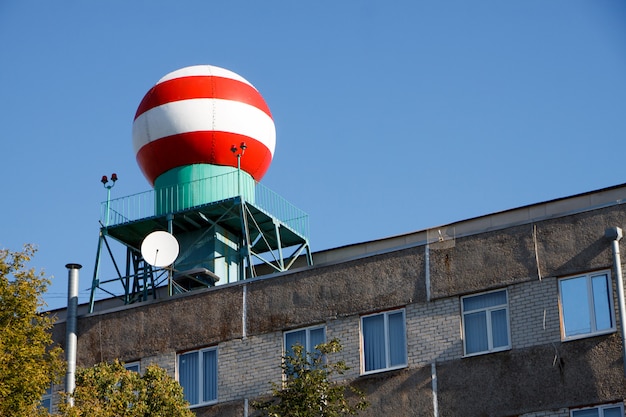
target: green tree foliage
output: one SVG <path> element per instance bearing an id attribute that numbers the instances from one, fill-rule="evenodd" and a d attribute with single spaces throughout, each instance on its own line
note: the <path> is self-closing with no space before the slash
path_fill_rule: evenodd
<path id="1" fill-rule="evenodd" d="M 188 408 L 189 404 L 184 400 L 182 388 L 179 383 L 169 376 L 165 370 L 155 365 L 148 366 L 143 375 L 125 369 L 122 363 L 116 361 L 112 363 L 101 363 L 89 368 L 78 369 L 76 376 L 76 387 L 72 396 L 74 400 L 74 406 L 70 407 L 65 400 L 59 406 L 60 417 L 193 417 L 194 415 Z"/>
<path id="2" fill-rule="evenodd" d="M 38 274 L 32 269 L 26 269 L 26 265 L 34 254 L 35 248 L 27 244 L 21 252 L 13 252 L 0 248 L 0 416 L 22 417 L 36 415 L 42 396 L 52 383 L 58 381 L 63 372 L 62 353 L 60 347 L 54 347 L 50 330 L 54 322 L 53 318 L 37 311 L 44 305 L 42 296 L 50 282 L 44 277 L 43 272 Z"/>
<path id="3" fill-rule="evenodd" d="M 343 361 L 331 362 L 329 356 L 342 350 L 342 346 L 336 338 L 329 342 L 318 345 L 314 352 L 308 352 L 300 345 L 292 346 L 293 353 L 284 356 L 282 367 L 286 379 L 280 384 L 272 383 L 272 390 L 273 398 L 268 401 L 253 402 L 253 407 L 260 411 L 262 416 L 275 417 L 336 417 L 354 415 L 368 406 L 363 392 L 352 386 L 342 384 L 332 378 L 344 374 L 348 368 Z"/>

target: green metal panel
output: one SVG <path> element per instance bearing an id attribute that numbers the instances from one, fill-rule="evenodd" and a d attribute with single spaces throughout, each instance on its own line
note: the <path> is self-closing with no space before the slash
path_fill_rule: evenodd
<path id="1" fill-rule="evenodd" d="M 178 167 L 168 171 L 158 177 L 155 182 L 155 206 L 157 215 L 179 212 L 194 207 L 242 195 L 246 201 L 255 202 L 255 181 L 251 175 L 244 171 L 237 170 L 237 168 L 208 164 L 195 164 L 187 166 Z"/>
<path id="2" fill-rule="evenodd" d="M 220 285 L 240 280 L 238 266 L 242 260 L 240 255 L 239 246 L 242 237 L 215 223 L 214 227 L 191 230 L 188 226 L 187 231 L 176 234 L 181 250 L 175 264 L 176 270 L 181 271 L 192 270 L 198 268 L 205 268 L 211 271 L 220 278 L 214 285 Z"/>
<path id="3" fill-rule="evenodd" d="M 168 213 L 162 207 L 158 213 L 154 203 L 161 198 L 155 190 L 140 193 L 103 202 L 101 206 L 101 222 L 110 228 L 125 224 L 147 219 L 164 216 Z M 264 212 L 278 219 L 301 237 L 308 237 L 309 233 L 308 218 L 307 214 L 262 184 L 256 183 L 254 193 L 248 191 L 246 201 L 253 204 L 257 210 Z M 212 184 L 230 182 L 237 184 L 237 171 L 231 173 L 195 181 L 201 183 L 207 183 L 201 185 L 201 189 L 211 189 L 216 187 Z M 238 200 L 238 197 L 232 197 L 224 200 L 214 201 L 208 203 L 179 210 L 172 210 L 173 214 L 191 211 L 195 208 L 202 211 L 206 209 L 213 211 L 214 207 L 226 206 L 230 205 L 229 200 Z M 230 180 L 225 178 L 230 176 Z M 163 206 L 167 208 L 165 202 Z"/>

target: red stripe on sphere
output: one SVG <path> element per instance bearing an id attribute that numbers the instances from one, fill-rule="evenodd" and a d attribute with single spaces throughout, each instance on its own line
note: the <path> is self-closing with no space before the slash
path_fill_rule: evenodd
<path id="1" fill-rule="evenodd" d="M 155 107 L 171 102 L 191 99 L 206 98 L 213 98 L 236 101 L 246 103 L 263 111 L 271 118 L 271 114 L 269 108 L 260 94 L 256 89 L 249 85 L 240 81 L 228 78 L 211 76 L 193 76 L 172 79 L 163 82 L 156 85 L 145 95 L 136 112 L 135 119 L 145 112 Z"/>
<path id="2" fill-rule="evenodd" d="M 196 131 L 169 136 L 149 143 L 142 147 L 136 155 L 137 161 L 144 174 L 153 186 L 157 177 L 168 170 L 178 167 L 200 163 L 210 160 L 217 165 L 237 167 L 237 159 L 228 146 L 215 146 L 216 143 L 229 143 L 235 145 L 246 142 L 247 148 L 241 159 L 241 168 L 252 176 L 255 180 L 259 181 L 268 169 L 272 160 L 272 155 L 266 146 L 253 138 L 228 132 L 214 131 Z"/>

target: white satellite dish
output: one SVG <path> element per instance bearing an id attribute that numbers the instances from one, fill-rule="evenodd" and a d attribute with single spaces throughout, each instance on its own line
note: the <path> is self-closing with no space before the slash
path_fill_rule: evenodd
<path id="1" fill-rule="evenodd" d="M 176 259 L 179 253 L 179 245 L 177 239 L 170 233 L 163 231 L 156 231 L 149 234 L 142 243 L 141 248 L 141 253 L 145 261 L 149 264 L 155 267 L 166 267 L 171 265 Z"/>

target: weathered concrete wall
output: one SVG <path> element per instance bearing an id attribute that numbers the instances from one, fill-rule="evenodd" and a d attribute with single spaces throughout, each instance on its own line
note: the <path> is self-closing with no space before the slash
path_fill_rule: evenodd
<path id="1" fill-rule="evenodd" d="M 273 278 L 247 282 L 247 334 L 252 335 L 315 324 L 337 317 L 392 308 L 419 301 L 425 301 L 423 248 L 414 248 L 339 265 L 317 268 Z M 130 306 L 112 312 L 83 316 L 78 321 L 79 343 L 79 364 L 84 366 L 117 358 L 128 361 L 170 350 L 188 350 L 242 337 L 243 333 L 242 317 L 243 305 L 242 285 L 219 287 L 166 300 Z M 55 336 L 64 345 L 61 323 L 55 330 Z"/>
<path id="2" fill-rule="evenodd" d="M 221 403 L 214 405 L 206 407 L 201 407 L 192 409 L 198 417 L 240 417 L 244 416 L 244 409 L 245 405 L 244 400 L 239 400 L 237 401 L 233 401 Z"/>
<path id="3" fill-rule="evenodd" d="M 603 235 L 607 228 L 626 224 L 626 212 L 622 206 L 613 206 L 608 208 L 508 228 L 455 239 L 453 245 L 446 241 L 446 245 L 432 244 L 430 250 L 431 293 L 433 298 L 465 294 L 539 278 L 539 274 L 544 277 L 569 275 L 596 269 L 610 268 L 612 264 L 612 255 L 610 242 Z"/>
<path id="4" fill-rule="evenodd" d="M 421 416 L 433 416 L 433 399 L 431 385 L 431 373 L 430 366 L 416 369 L 406 369 L 386 372 L 362 377 L 357 380 L 354 385 L 365 392 L 370 406 L 358 415 L 362 417 L 370 417 L 391 416 L 398 417 Z"/>
<path id="5" fill-rule="evenodd" d="M 261 333 L 279 328 L 285 329 L 303 326 L 331 318 L 392 308 L 426 300 L 423 248 L 419 247 L 372 257 L 336 265 L 315 268 L 279 278 L 255 281 L 250 283 L 248 289 L 248 330 L 250 334 Z"/>
<path id="6" fill-rule="evenodd" d="M 188 350 L 213 344 L 241 336 L 242 326 L 241 320 L 242 314 L 241 287 L 230 287 L 212 291 L 202 292 L 159 302 L 133 306 L 113 312 L 82 317 L 78 321 L 78 366 L 88 366 L 101 361 L 109 361 L 118 358 L 124 361 L 135 360 L 148 356 L 154 356 L 161 352 Z"/>
<path id="7" fill-rule="evenodd" d="M 623 206 L 614 206 L 609 208 L 588 212 L 544 222 L 538 224 L 537 235 L 538 248 L 541 270 L 544 276 L 564 276 L 597 269 L 610 268 L 612 264 L 612 254 L 610 241 L 604 235 L 606 229 L 615 226 L 626 227 L 626 212 Z"/>
<path id="8" fill-rule="evenodd" d="M 431 388 L 430 367 L 426 368 L 398 370 L 364 377 L 355 382 L 354 386 L 360 389 L 366 394 L 369 404 L 368 408 L 358 413 L 359 417 L 377 417 L 386 416 L 401 417 L 424 416 L 433 415 L 433 400 Z M 224 403 L 214 406 L 205 407 L 197 410 L 197 416 L 202 417 L 224 417 L 235 416 L 240 417 L 244 415 L 244 400 Z M 249 417 L 255 417 L 261 415 L 252 406 L 253 398 L 249 402 Z M 347 398 L 353 398 L 348 393 Z"/>
<path id="9" fill-rule="evenodd" d="M 621 343 L 616 333 L 612 335 L 585 339 L 564 343 L 558 343 L 473 357 L 437 364 L 440 416 L 511 416 L 533 411 L 554 409 L 565 406 L 571 407 L 622 400 L 626 395 L 621 358 Z"/>
<path id="10" fill-rule="evenodd" d="M 437 244 L 431 245 L 430 252 L 430 260 L 431 290 L 432 298 L 440 298 L 479 291 L 492 288 L 498 288 L 536 276 L 537 271 L 533 247 L 532 228 L 529 224 L 517 227 L 485 233 L 467 237 L 455 239 L 454 246 L 439 249 Z"/>
<path id="11" fill-rule="evenodd" d="M 433 399 L 431 387 L 430 367 L 415 369 L 403 369 L 362 377 L 353 382 L 353 386 L 359 389 L 365 393 L 369 406 L 358 414 L 361 417 L 376 417 L 387 416 L 392 417 L 433 416 Z M 261 415 L 250 406 L 250 417 L 257 417 Z M 351 401 L 356 400 L 350 392 L 346 390 L 346 397 Z M 211 417 L 220 414 L 210 414 Z"/>

